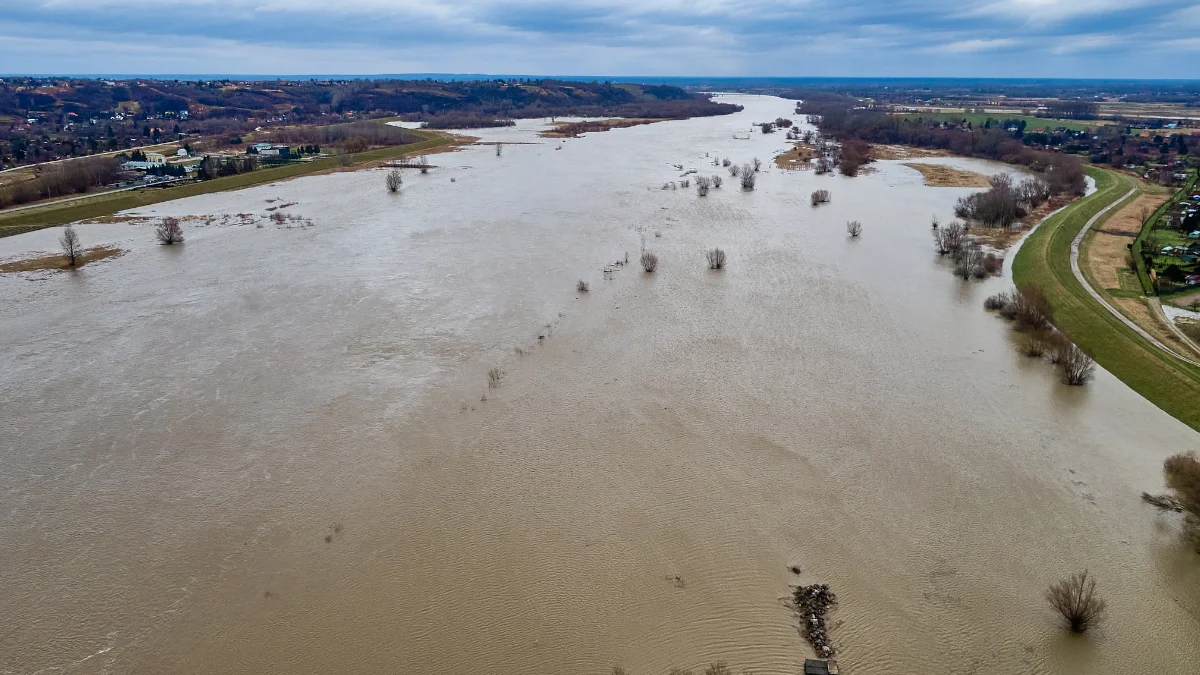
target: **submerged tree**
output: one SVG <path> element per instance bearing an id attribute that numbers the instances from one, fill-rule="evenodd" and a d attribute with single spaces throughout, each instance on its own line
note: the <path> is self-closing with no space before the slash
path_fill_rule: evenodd
<path id="1" fill-rule="evenodd" d="M 1047 601 L 1064 619 L 1072 632 L 1083 633 L 1103 619 L 1106 609 L 1106 603 L 1096 592 L 1096 581 L 1094 577 L 1089 577 L 1089 572 L 1085 570 L 1051 585 L 1045 595 Z"/>
<path id="2" fill-rule="evenodd" d="M 385 179 L 385 183 L 388 191 L 394 193 L 398 192 L 403 182 L 401 173 L 398 169 L 394 169 L 388 173 Z"/>
<path id="3" fill-rule="evenodd" d="M 856 238 L 862 233 L 862 226 L 860 222 L 855 220 L 856 221 L 848 221 L 846 225 L 847 232 L 851 237 Z"/>
<path id="4" fill-rule="evenodd" d="M 756 182 L 756 172 L 750 164 L 747 164 L 742 167 L 740 174 L 740 182 L 742 190 L 750 191 L 754 190 Z"/>
<path id="5" fill-rule="evenodd" d="M 643 251 L 641 255 L 640 261 L 643 268 L 646 273 L 654 273 L 658 264 L 658 257 L 653 253 L 649 251 Z"/>
<path id="6" fill-rule="evenodd" d="M 171 245 L 184 242 L 184 238 L 179 219 L 172 217 L 164 217 L 155 229 L 156 238 L 161 245 Z"/>
<path id="7" fill-rule="evenodd" d="M 719 270 L 724 268 L 726 261 L 726 254 L 721 248 L 714 248 L 707 251 L 706 256 L 709 269 L 715 270 Z"/>

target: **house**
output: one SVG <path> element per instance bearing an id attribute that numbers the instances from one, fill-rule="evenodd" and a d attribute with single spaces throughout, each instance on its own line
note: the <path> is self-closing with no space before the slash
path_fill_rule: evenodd
<path id="1" fill-rule="evenodd" d="M 187 157 L 188 155 L 188 151 L 182 148 L 181 148 L 176 151 L 175 156 L 176 157 Z"/>
<path id="2" fill-rule="evenodd" d="M 166 163 L 166 158 L 162 153 L 149 152 L 145 153 L 146 158 L 146 162 L 152 165 L 161 165 Z"/>
<path id="3" fill-rule="evenodd" d="M 257 143 L 249 146 L 248 150 L 252 148 L 258 153 L 262 153 L 264 150 L 268 150 L 272 148 L 272 144 L 268 143 Z"/>

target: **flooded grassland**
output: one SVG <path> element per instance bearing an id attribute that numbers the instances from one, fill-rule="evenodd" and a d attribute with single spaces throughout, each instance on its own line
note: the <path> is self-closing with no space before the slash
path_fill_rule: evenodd
<path id="1" fill-rule="evenodd" d="M 187 216 L 184 246 L 155 246 L 152 220 L 78 225 L 83 244 L 121 247 L 125 255 L 73 272 L 0 276 L 0 381 L 6 402 L 0 438 L 0 561 L 7 582 L 0 626 L 0 673 L 194 673 L 461 672 L 652 673 L 724 660 L 736 669 L 793 674 L 810 651 L 783 602 L 791 583 L 828 582 L 840 597 L 831 628 L 844 673 L 1094 673 L 1102 670 L 1189 673 L 1200 659 L 1200 560 L 1180 543 L 1175 523 L 1139 501 L 1140 491 L 1159 491 L 1162 460 L 1200 438 L 1103 371 L 1085 389 L 1061 386 L 1052 367 L 1019 355 L 1006 325 L 981 310 L 982 299 L 1011 283 L 1001 278 L 962 283 L 930 245 L 929 217 L 952 220 L 954 201 L 973 189 L 925 187 L 921 174 L 892 160 L 856 179 L 779 170 L 770 160 L 788 147 L 782 134 L 749 133 L 753 122 L 790 115 L 792 101 L 735 96 L 747 109 L 738 115 L 651 124 L 568 139 L 539 138 L 540 123 L 474 132 L 490 144 L 436 157 L 428 175 L 406 170 L 399 194 L 384 190 L 384 171 L 339 173 L 168 202 L 130 212 L 131 217 Z M 1067 636 L 1041 598 L 1047 583 L 1088 567 L 1109 601 L 1109 621 L 1082 638 Z M 56 248 L 54 228 L 0 240 L 0 259 Z M 745 193 L 713 158 L 764 162 L 755 190 Z M 689 169 L 726 179 L 705 198 L 678 185 Z M 1008 168 L 975 160 L 939 159 L 957 170 L 988 174 Z M 729 254 L 725 270 L 707 270 L 704 251 L 718 245 Z M 643 244 L 662 260 L 653 275 L 635 265 Z M 810 207 L 809 192 L 830 189 L 831 203 Z M 864 224 L 860 238 L 847 237 L 846 220 Z"/>

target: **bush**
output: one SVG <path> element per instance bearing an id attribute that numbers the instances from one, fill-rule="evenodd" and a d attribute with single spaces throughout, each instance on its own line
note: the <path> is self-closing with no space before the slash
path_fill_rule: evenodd
<path id="1" fill-rule="evenodd" d="M 956 252 L 961 249 L 966 239 L 965 229 L 961 223 L 955 221 L 946 226 L 935 229 L 933 235 L 936 249 L 940 255 L 945 255 Z"/>
<path id="2" fill-rule="evenodd" d="M 827 203 L 831 201 L 831 196 L 828 190 L 821 189 L 813 191 L 810 196 L 812 206 L 816 206 L 822 203 Z"/>
<path id="3" fill-rule="evenodd" d="M 728 169 L 731 177 L 738 177 L 741 171 L 741 167 L 735 164 L 729 166 Z"/>
<path id="4" fill-rule="evenodd" d="M 846 225 L 847 232 L 852 238 L 856 238 L 860 235 L 862 230 L 862 224 L 858 221 L 848 221 Z"/>
<path id="5" fill-rule="evenodd" d="M 983 258 L 983 269 L 987 275 L 998 275 L 1002 273 L 1004 257 L 989 253 Z"/>
<path id="6" fill-rule="evenodd" d="M 761 169 L 762 161 L 756 157 L 752 159 L 751 165 L 754 172 L 759 172 Z"/>
<path id="7" fill-rule="evenodd" d="M 498 367 L 494 367 L 488 371 L 488 382 L 489 388 L 494 388 L 498 387 L 501 381 L 504 376 L 504 372 Z"/>
<path id="8" fill-rule="evenodd" d="M 1197 551 L 1200 552 L 1200 461 L 1195 452 L 1176 454 L 1164 462 L 1164 476 L 1167 488 L 1173 493 L 1174 500 L 1185 514 L 1185 518 L 1192 535 Z"/>
<path id="9" fill-rule="evenodd" d="M 1076 345 L 1072 344 L 1061 353 L 1059 365 L 1063 372 L 1063 382 L 1069 385 L 1082 386 L 1092 379 L 1094 375 L 1095 363 L 1092 358 Z"/>
<path id="10" fill-rule="evenodd" d="M 706 256 L 709 269 L 716 270 L 723 269 L 726 263 L 726 254 L 721 248 L 714 248 L 707 251 Z"/>
<path id="11" fill-rule="evenodd" d="M 184 238 L 179 219 L 172 217 L 164 217 L 155 229 L 156 238 L 161 245 L 171 245 L 184 242 Z"/>
<path id="12" fill-rule="evenodd" d="M 722 186 L 723 180 L 720 175 L 714 175 L 712 178 L 712 185 L 714 189 L 720 188 Z"/>
<path id="13" fill-rule="evenodd" d="M 649 251 L 643 251 L 641 255 L 640 261 L 643 268 L 646 273 L 651 273 L 655 272 L 659 261 L 657 256 L 653 253 Z"/>
<path id="14" fill-rule="evenodd" d="M 756 182 L 756 175 L 755 171 L 750 164 L 746 164 L 742 169 L 740 175 L 740 180 L 741 188 L 746 191 L 750 191 L 754 190 Z"/>
<path id="15" fill-rule="evenodd" d="M 1085 570 L 1051 585 L 1045 595 L 1047 601 L 1064 619 L 1072 632 L 1083 633 L 1103 619 L 1107 604 L 1096 592 L 1096 580 Z"/>
<path id="16" fill-rule="evenodd" d="M 985 310 L 1000 310 L 1012 303 L 1011 295 L 1005 291 L 985 298 L 984 305 Z"/>
<path id="17" fill-rule="evenodd" d="M 966 281 L 982 269 L 983 252 L 979 245 L 964 240 L 963 244 L 953 251 L 955 263 L 954 273 Z"/>
<path id="18" fill-rule="evenodd" d="M 393 193 L 398 192 L 402 184 L 402 175 L 398 169 L 394 169 L 388 173 L 385 180 L 386 186 L 388 191 Z"/>
<path id="19" fill-rule="evenodd" d="M 1021 327 L 1036 331 L 1047 330 L 1051 326 L 1053 319 L 1053 311 L 1048 299 L 1039 287 L 1033 284 L 1027 283 L 1019 287 L 1015 297 L 1016 305 L 1016 319 Z"/>
<path id="20" fill-rule="evenodd" d="M 584 293 L 589 292 L 590 288 L 589 283 L 584 280 L 579 280 L 576 287 L 578 292 Z"/>

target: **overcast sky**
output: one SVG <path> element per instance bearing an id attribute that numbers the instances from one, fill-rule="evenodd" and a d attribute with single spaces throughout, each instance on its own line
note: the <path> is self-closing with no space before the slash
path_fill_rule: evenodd
<path id="1" fill-rule="evenodd" d="M 1102 78 L 1200 78 L 1200 2 L 1196 0 L 503 0 L 0 0 L 0 72 L 48 74 L 337 74 L 466 73 L 556 75 L 1093 77 Z"/>

